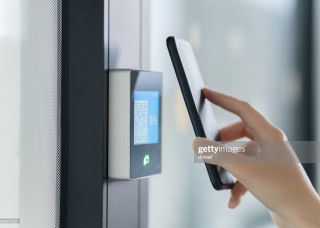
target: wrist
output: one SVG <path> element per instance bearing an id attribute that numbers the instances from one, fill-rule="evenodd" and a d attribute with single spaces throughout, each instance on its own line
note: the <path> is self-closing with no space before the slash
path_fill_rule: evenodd
<path id="1" fill-rule="evenodd" d="M 288 219 L 292 225 L 292 227 L 306 227 L 311 228 L 316 227 L 320 227 L 320 199 L 318 195 L 312 193 L 311 197 L 303 196 L 301 196 L 301 198 L 300 202 L 296 201 L 297 205 L 292 205 L 293 210 L 289 210 L 290 212 L 289 219 Z"/>

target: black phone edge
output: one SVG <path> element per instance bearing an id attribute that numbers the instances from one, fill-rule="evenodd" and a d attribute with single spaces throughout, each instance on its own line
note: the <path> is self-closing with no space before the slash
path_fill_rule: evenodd
<path id="1" fill-rule="evenodd" d="M 206 137 L 204 129 L 201 120 L 197 111 L 189 85 L 187 79 L 180 57 L 178 51 L 175 40 L 175 37 L 169 36 L 166 41 L 169 53 L 180 87 L 191 121 L 194 130 L 197 137 Z M 217 169 L 218 166 L 207 163 L 205 163 L 206 168 L 212 185 L 216 190 L 220 190 L 229 189 L 234 185 L 232 184 L 225 184 L 222 182 Z"/>

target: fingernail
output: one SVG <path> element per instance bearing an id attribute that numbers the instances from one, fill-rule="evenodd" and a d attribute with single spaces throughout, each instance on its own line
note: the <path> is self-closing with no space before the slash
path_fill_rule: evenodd
<path id="1" fill-rule="evenodd" d="M 232 209 L 234 205 L 232 204 L 234 204 L 233 201 L 233 197 L 231 196 L 229 200 L 228 206 L 231 210 Z"/>
<path id="2" fill-rule="evenodd" d="M 196 143 L 202 139 L 204 139 L 200 137 L 196 137 L 192 142 L 192 147 L 194 151 L 196 148 Z"/>

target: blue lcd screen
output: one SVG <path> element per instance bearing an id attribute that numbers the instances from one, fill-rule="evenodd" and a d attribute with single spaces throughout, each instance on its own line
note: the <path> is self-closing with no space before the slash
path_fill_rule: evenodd
<path id="1" fill-rule="evenodd" d="M 159 142 L 159 91 L 134 91 L 134 145 L 143 144 L 150 144 Z"/>

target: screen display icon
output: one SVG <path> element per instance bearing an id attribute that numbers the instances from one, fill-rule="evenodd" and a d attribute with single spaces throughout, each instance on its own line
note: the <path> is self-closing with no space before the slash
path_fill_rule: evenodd
<path id="1" fill-rule="evenodd" d="M 148 164 L 150 160 L 149 159 L 149 155 L 145 155 L 144 158 L 143 162 L 144 166 Z"/>
<path id="2" fill-rule="evenodd" d="M 134 94 L 134 145 L 143 144 L 150 144 L 159 142 L 159 91 L 135 91 Z"/>

